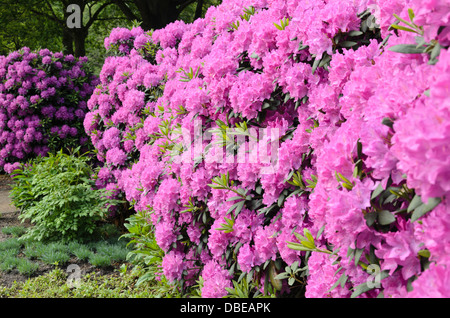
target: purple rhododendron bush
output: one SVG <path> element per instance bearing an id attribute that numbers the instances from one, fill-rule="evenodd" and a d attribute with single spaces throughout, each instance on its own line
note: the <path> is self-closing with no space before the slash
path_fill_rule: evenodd
<path id="1" fill-rule="evenodd" d="M 84 130 L 83 123 L 84 117 L 87 111 L 87 101 L 91 95 L 98 81 L 86 67 L 87 57 L 79 58 L 61 53 L 52 53 L 47 48 L 35 52 L 26 47 L 5 56 L 0 56 L 0 168 L 10 173 L 28 160 L 40 155 L 45 156 L 50 152 L 55 152 L 63 148 L 75 148 L 81 145 L 88 144 L 89 139 Z"/>
<path id="2" fill-rule="evenodd" d="M 162 275 L 188 293 L 196 288 L 202 297 L 275 295 L 317 297 L 450 297 L 450 208 L 447 199 L 450 189 L 450 1 L 408 0 L 371 1 L 349 0 L 225 0 L 220 6 L 209 8 L 205 17 L 190 24 L 178 21 L 162 29 L 147 32 L 138 27 L 113 30 L 104 45 L 112 54 L 106 60 L 100 75 L 101 82 L 89 100 L 84 126 L 96 149 L 98 159 L 104 163 L 96 178 L 97 185 L 116 191 L 147 217 L 153 228 L 156 241 L 165 254 L 161 266 Z"/>

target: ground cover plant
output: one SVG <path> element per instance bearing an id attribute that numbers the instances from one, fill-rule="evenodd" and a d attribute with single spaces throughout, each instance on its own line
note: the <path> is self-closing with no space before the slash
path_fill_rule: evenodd
<path id="1" fill-rule="evenodd" d="M 119 274 L 104 276 L 94 272 L 86 274 L 81 281 L 78 288 L 70 288 L 67 282 L 67 274 L 62 268 L 56 268 L 45 274 L 21 283 L 17 282 L 8 287 L 0 288 L 0 297 L 7 298 L 148 298 L 153 296 L 149 292 L 149 286 L 146 284 L 134 287 L 137 277 L 130 274 L 124 275 Z"/>
<path id="2" fill-rule="evenodd" d="M 27 230 L 22 227 L 24 230 L 23 235 L 16 237 L 12 237 L 0 242 L 0 267 L 3 270 L 12 270 L 16 268 L 22 273 L 19 265 L 22 264 L 25 269 L 29 264 L 29 269 L 36 269 L 28 273 L 30 277 L 38 268 L 30 264 L 40 261 L 39 262 L 50 265 L 66 265 L 71 261 L 74 256 L 77 261 L 84 261 L 96 267 L 106 267 L 110 266 L 114 263 L 127 261 L 127 256 L 130 250 L 127 246 L 128 242 L 124 240 L 119 240 L 120 235 L 117 232 L 115 236 L 107 239 L 98 237 L 94 240 L 86 242 L 73 241 L 69 242 L 57 241 L 49 242 L 35 241 L 24 235 Z M 10 228 L 4 228 L 6 233 Z"/>
<path id="3" fill-rule="evenodd" d="M 79 148 L 74 150 L 72 154 L 66 154 L 61 150 L 55 154 L 51 153 L 44 157 L 40 156 L 26 163 L 20 164 L 18 169 L 13 170 L 12 177 L 15 182 L 10 193 L 13 205 L 22 211 L 18 218 L 22 221 L 29 220 L 33 225 L 24 236 L 37 241 L 76 241 L 88 240 L 98 234 L 96 231 L 100 222 L 106 220 L 109 214 L 108 209 L 115 202 L 110 200 L 104 189 L 96 189 L 91 177 L 94 172 L 89 162 L 92 158 L 87 154 L 79 154 Z"/>
<path id="4" fill-rule="evenodd" d="M 192 293 L 205 297 L 244 295 L 330 297 L 448 297 L 448 256 L 449 128 L 449 2 L 445 1 L 410 0 L 406 1 L 338 1 L 226 0 L 220 5 L 209 9 L 204 17 L 189 24 L 179 21 L 157 31 L 116 28 L 104 42 L 110 53 L 100 74 L 100 82 L 88 102 L 84 126 L 97 152 L 97 158 L 104 164 L 96 176 L 96 185 L 122 195 L 147 218 L 157 244 L 163 252 L 161 274 L 186 294 Z"/>

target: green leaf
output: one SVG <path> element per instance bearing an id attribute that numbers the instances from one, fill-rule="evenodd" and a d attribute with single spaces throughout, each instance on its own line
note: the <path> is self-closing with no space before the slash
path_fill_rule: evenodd
<path id="1" fill-rule="evenodd" d="M 319 239 L 325 228 L 325 225 L 323 225 L 319 230 L 317 234 L 316 239 Z"/>
<path id="2" fill-rule="evenodd" d="M 372 226 L 377 218 L 377 212 L 369 212 L 364 215 L 364 217 L 366 221 L 367 226 Z"/>
<path id="3" fill-rule="evenodd" d="M 344 48 L 349 48 L 357 45 L 359 43 L 352 41 L 346 41 L 339 43 L 340 46 Z"/>
<path id="4" fill-rule="evenodd" d="M 358 264 L 361 257 L 364 251 L 364 249 L 363 248 L 359 249 L 361 248 L 357 248 L 355 251 L 355 265 L 357 265 Z"/>
<path id="5" fill-rule="evenodd" d="M 441 199 L 439 198 L 430 198 L 426 204 L 421 205 L 415 209 L 411 217 L 411 222 L 414 222 L 425 214 L 430 211 L 435 207 L 441 202 Z"/>
<path id="6" fill-rule="evenodd" d="M 413 198 L 408 207 L 407 210 L 408 213 L 412 212 L 415 209 L 419 206 L 423 204 L 423 203 L 420 196 L 416 194 Z"/>
<path id="7" fill-rule="evenodd" d="M 378 222 L 382 225 L 387 225 L 392 223 L 395 222 L 396 218 L 395 217 L 391 212 L 386 210 L 383 210 L 378 212 Z"/>
<path id="8" fill-rule="evenodd" d="M 375 288 L 375 286 L 371 287 L 370 288 L 366 282 L 355 287 L 353 292 L 351 296 L 351 298 L 355 298 L 366 292 L 371 290 Z M 380 273 L 380 280 L 381 280 L 389 276 L 389 272 L 387 271 L 383 271 L 381 272 Z"/>
<path id="9" fill-rule="evenodd" d="M 400 25 L 394 24 L 391 25 L 392 28 L 404 31 L 411 32 L 416 33 L 418 33 L 414 30 Z"/>
<path id="10" fill-rule="evenodd" d="M 408 10 L 408 14 L 411 22 L 413 22 L 413 20 L 415 16 L 415 15 L 412 9 L 410 7 Z"/>
<path id="11" fill-rule="evenodd" d="M 429 250 L 423 249 L 425 250 L 420 250 L 418 253 L 418 255 L 425 258 L 429 258 L 430 256 L 431 255 Z"/>
<path id="12" fill-rule="evenodd" d="M 306 247 L 298 243 L 291 242 L 287 242 L 287 247 L 294 250 L 303 251 L 311 251 L 312 249 Z"/>
<path id="13" fill-rule="evenodd" d="M 393 14 L 396 19 L 404 23 L 412 28 L 416 28 L 416 26 L 398 16 L 397 14 Z"/>
<path id="14" fill-rule="evenodd" d="M 383 118 L 383 119 L 381 123 L 384 125 L 389 126 L 387 127 L 393 128 L 393 125 L 394 123 L 390 118 L 387 117 Z"/>
<path id="15" fill-rule="evenodd" d="M 236 197 L 232 197 L 226 200 L 227 202 L 234 201 L 242 199 L 242 197 L 240 196 L 234 196 Z"/>
<path id="16" fill-rule="evenodd" d="M 277 201 L 277 205 L 280 207 L 281 207 L 285 200 L 285 195 L 283 194 L 281 194 Z"/>
<path id="17" fill-rule="evenodd" d="M 318 66 L 319 66 L 320 60 L 316 57 L 313 64 L 312 69 L 312 74 L 314 74 Z"/>
<path id="18" fill-rule="evenodd" d="M 363 32 L 356 30 L 352 30 L 354 31 L 350 31 L 348 34 L 349 36 L 354 37 L 359 36 L 363 34 Z"/>
<path id="19" fill-rule="evenodd" d="M 389 50 L 394 52 L 408 54 L 420 54 L 424 53 L 424 50 L 420 48 L 417 48 L 416 45 L 412 44 L 398 44 L 400 45 L 395 45 L 389 48 Z"/>
<path id="20" fill-rule="evenodd" d="M 372 200 L 379 196 L 384 190 L 384 189 L 381 183 L 377 186 L 377 187 L 373 192 L 371 196 L 371 200 Z"/>
<path id="21" fill-rule="evenodd" d="M 441 47 L 438 42 L 433 48 L 431 52 L 430 57 L 431 60 L 435 59 L 439 56 L 441 49 Z"/>
<path id="22" fill-rule="evenodd" d="M 309 241 L 302 241 L 301 244 L 305 247 L 310 249 L 311 250 L 315 250 L 316 247 L 315 247 L 314 243 L 313 243 Z"/>
<path id="23" fill-rule="evenodd" d="M 368 283 L 364 283 L 357 286 L 356 286 L 351 296 L 351 298 L 355 298 L 364 293 L 373 289 L 373 287 L 371 288 L 366 284 Z"/>
<path id="24" fill-rule="evenodd" d="M 308 229 L 304 228 L 304 234 L 305 236 L 311 244 L 315 247 L 314 239 L 311 233 Z"/>
<path id="25" fill-rule="evenodd" d="M 343 286 L 347 280 L 348 278 L 348 277 L 344 272 L 340 277 L 332 286 L 328 291 L 329 292 L 330 292 L 336 288 L 337 286 L 341 285 L 342 288 Z"/>
<path id="26" fill-rule="evenodd" d="M 276 28 L 281 31 L 283 30 L 283 27 L 282 27 L 275 23 L 273 23 Z"/>

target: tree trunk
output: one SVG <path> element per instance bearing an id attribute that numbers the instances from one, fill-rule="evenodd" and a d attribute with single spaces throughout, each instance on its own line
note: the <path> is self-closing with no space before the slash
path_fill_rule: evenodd
<path id="1" fill-rule="evenodd" d="M 64 49 L 63 47 L 63 52 L 65 55 L 70 54 L 74 54 L 73 45 L 73 40 L 72 36 L 69 31 L 65 28 L 63 28 L 62 42 Z"/>
<path id="2" fill-rule="evenodd" d="M 203 4 L 204 0 L 198 0 L 195 13 L 194 17 L 194 21 L 202 17 L 203 11 Z"/>
<path id="3" fill-rule="evenodd" d="M 74 54 L 77 57 L 81 57 L 86 55 L 85 44 L 86 38 L 88 34 L 87 30 L 85 28 L 81 28 L 79 29 L 75 29 L 72 33 L 75 45 Z"/>
<path id="4" fill-rule="evenodd" d="M 142 28 L 145 30 L 155 29 L 159 29 L 164 28 L 168 24 L 175 21 L 179 15 L 179 11 L 177 10 L 175 2 L 171 0 L 136 0 L 136 5 L 141 15 L 142 21 Z"/>

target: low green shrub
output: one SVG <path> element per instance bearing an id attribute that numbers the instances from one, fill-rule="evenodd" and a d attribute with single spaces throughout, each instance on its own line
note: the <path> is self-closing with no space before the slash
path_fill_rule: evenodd
<path id="1" fill-rule="evenodd" d="M 0 242 L 0 251 L 11 250 L 17 251 L 15 252 L 17 253 L 19 251 L 22 246 L 22 243 L 16 238 L 11 238 Z"/>
<path id="2" fill-rule="evenodd" d="M 82 245 L 80 245 L 76 247 L 73 247 L 70 249 L 72 254 L 82 261 L 85 261 L 89 259 L 93 253 L 91 249 L 86 246 Z"/>
<path id="3" fill-rule="evenodd" d="M 2 228 L 2 233 L 7 235 L 11 235 L 14 237 L 20 237 L 24 234 L 26 233 L 26 228 L 22 226 L 9 226 L 11 227 L 6 227 Z"/>
<path id="4" fill-rule="evenodd" d="M 23 252 L 25 256 L 31 259 L 35 259 L 39 258 L 44 254 L 47 249 L 47 247 L 44 243 L 40 242 L 27 242 L 22 252 Z"/>
<path id="5" fill-rule="evenodd" d="M 4 250 L 0 250 L 0 263 L 3 263 L 6 259 L 10 257 L 14 257 L 18 254 L 18 250 L 16 249 L 6 249 Z"/>
<path id="6" fill-rule="evenodd" d="M 97 267 L 106 267 L 111 265 L 111 259 L 108 255 L 96 253 L 93 253 L 89 258 L 89 263 L 94 266 Z"/>
<path id="7" fill-rule="evenodd" d="M 14 255 L 9 255 L 11 256 L 7 256 L 0 264 L 0 270 L 5 272 L 9 272 L 11 271 L 18 266 L 20 262 L 20 258 Z"/>
<path id="8" fill-rule="evenodd" d="M 128 218 L 125 226 L 129 232 L 121 236 L 121 239 L 126 239 L 128 242 L 127 247 L 132 250 L 127 254 L 127 259 L 139 269 L 140 273 L 140 277 L 137 284 L 140 284 L 144 282 L 153 281 L 160 277 L 159 272 L 163 257 L 164 257 L 164 251 L 160 248 L 156 242 L 152 225 L 148 223 L 146 214 L 145 216 L 143 212 L 138 211 L 137 213 Z M 160 281 L 161 285 L 164 285 L 164 281 Z M 166 279 L 163 276 L 162 279 Z"/>
<path id="9" fill-rule="evenodd" d="M 50 272 L 23 282 L 15 282 L 9 287 L 4 287 L 0 286 L 0 298 L 144 298 L 161 297 L 161 295 L 153 295 L 148 283 L 136 286 L 137 277 L 130 273 L 114 276 L 101 276 L 95 273 L 89 273 L 82 277 L 78 288 L 69 288 L 67 281 L 67 274 L 62 268 L 56 268 Z"/>
<path id="10" fill-rule="evenodd" d="M 62 265 L 68 262 L 70 258 L 70 254 L 66 252 L 52 249 L 49 249 L 42 254 L 44 255 L 41 255 L 40 260 L 47 264 L 51 264 L 50 265 L 54 264 L 58 265 Z"/>
<path id="11" fill-rule="evenodd" d="M 29 260 L 25 258 L 20 258 L 18 263 L 17 265 L 17 269 L 21 275 L 32 276 L 38 269 L 39 268 L 39 264 L 35 262 Z"/>
<path id="12" fill-rule="evenodd" d="M 55 154 L 51 154 L 47 157 L 39 157 L 26 164 L 22 164 L 20 168 L 12 172 L 15 183 L 12 189 L 11 194 L 12 201 L 15 206 L 21 209 L 20 220 L 30 220 L 33 225 L 24 235 L 25 239 L 31 239 L 39 241 L 50 241 L 54 240 L 63 241 L 84 240 L 92 237 L 98 222 L 107 216 L 108 208 L 118 201 L 108 199 L 108 192 L 103 189 L 96 189 L 92 179 L 93 171 L 89 164 L 89 156 L 85 154 L 78 154 L 76 149 L 72 154 L 66 154 L 62 150 Z"/>

